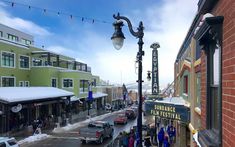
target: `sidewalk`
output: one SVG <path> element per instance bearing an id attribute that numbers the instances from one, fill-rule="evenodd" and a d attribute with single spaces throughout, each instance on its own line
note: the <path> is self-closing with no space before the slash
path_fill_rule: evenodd
<path id="1" fill-rule="evenodd" d="M 26 127 L 25 129 L 15 132 L 9 134 L 8 136 L 11 136 L 16 138 L 17 141 L 22 140 L 28 137 L 33 135 L 32 131 L 31 134 L 27 129 Z M 78 114 L 72 115 L 72 124 L 77 123 L 83 121 L 87 119 L 87 115 L 88 113 L 87 111 L 83 111 Z M 90 116 L 93 117 L 98 116 L 108 113 L 110 113 L 104 110 L 100 110 L 96 111 L 93 109 L 91 109 L 90 112 Z M 43 134 L 47 134 L 49 135 L 54 133 L 52 132 L 54 128 L 55 127 L 50 127 L 48 128 L 44 128 L 41 130 Z M 63 127 L 62 125 L 61 127 Z"/>

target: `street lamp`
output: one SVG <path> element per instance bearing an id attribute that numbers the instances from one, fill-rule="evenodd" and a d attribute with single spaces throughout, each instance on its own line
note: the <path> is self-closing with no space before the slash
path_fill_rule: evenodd
<path id="1" fill-rule="evenodd" d="M 139 140 L 139 147 L 142 147 L 142 56 L 144 56 L 144 51 L 142 51 L 143 43 L 144 45 L 143 39 L 144 33 L 143 31 L 144 29 L 142 21 L 140 21 L 137 31 L 134 31 L 132 25 L 130 21 L 127 17 L 121 16 L 120 16 L 119 12 L 116 17 L 116 15 L 113 15 L 114 19 L 118 20 L 117 21 L 113 23 L 114 29 L 115 27 L 115 32 L 114 32 L 112 37 L 111 38 L 113 42 L 114 47 L 118 50 L 123 46 L 123 43 L 125 38 L 123 32 L 122 34 L 122 30 L 123 22 L 120 20 L 122 20 L 126 21 L 130 32 L 133 36 L 139 39 L 138 41 L 139 49 L 138 53 L 137 54 L 138 70 L 138 90 L 139 98 L 138 113 L 137 124 L 137 128 Z"/>

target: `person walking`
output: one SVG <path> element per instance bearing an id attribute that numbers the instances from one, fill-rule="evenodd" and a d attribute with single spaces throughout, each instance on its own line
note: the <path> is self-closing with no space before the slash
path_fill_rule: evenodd
<path id="1" fill-rule="evenodd" d="M 164 143 L 163 141 L 164 146 L 162 147 L 170 147 L 170 145 L 168 141 L 168 135 L 166 133 L 164 137 Z"/>
<path id="2" fill-rule="evenodd" d="M 126 132 L 124 130 L 123 135 L 123 147 L 128 147 L 128 143 L 129 139 L 128 141 L 128 136 Z"/>
<path id="3" fill-rule="evenodd" d="M 150 137 L 148 136 L 146 137 L 145 138 L 145 142 L 144 143 L 145 147 L 151 147 L 151 145 L 152 145 L 150 141 Z"/>
<path id="4" fill-rule="evenodd" d="M 158 135 L 159 147 L 162 147 L 164 139 L 164 134 L 165 134 L 163 126 L 158 133 Z"/>
<path id="5" fill-rule="evenodd" d="M 123 133 L 121 131 L 117 137 L 118 143 L 118 147 L 123 147 Z"/>
<path id="6" fill-rule="evenodd" d="M 135 143 L 134 135 L 131 133 L 129 137 L 128 143 L 128 147 L 134 147 L 134 141 Z"/>

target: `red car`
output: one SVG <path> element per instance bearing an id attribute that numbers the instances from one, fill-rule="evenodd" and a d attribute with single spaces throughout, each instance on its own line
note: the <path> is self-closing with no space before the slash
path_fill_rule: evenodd
<path id="1" fill-rule="evenodd" d="M 126 118 L 125 114 L 118 114 L 118 115 L 114 120 L 114 124 L 127 124 L 127 116 Z"/>

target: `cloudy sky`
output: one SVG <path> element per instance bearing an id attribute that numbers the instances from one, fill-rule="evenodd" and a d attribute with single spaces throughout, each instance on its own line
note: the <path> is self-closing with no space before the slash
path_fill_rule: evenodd
<path id="1" fill-rule="evenodd" d="M 144 27 L 144 47 L 145 55 L 143 58 L 143 78 L 146 82 L 147 71 L 151 69 L 151 56 L 152 50 L 149 46 L 154 42 L 159 42 L 161 47 L 159 50 L 159 72 L 160 86 L 164 86 L 173 81 L 174 73 L 173 65 L 175 58 L 196 13 L 198 0 L 121 0 L 34 0 L 0 0 L 0 22 L 14 28 L 33 35 L 35 40 L 35 46 L 41 47 L 43 45 L 47 49 L 51 51 L 70 56 L 88 64 L 92 69 L 92 73 L 111 83 L 134 83 L 137 79 L 137 63 L 135 66 L 136 55 L 138 50 L 137 39 L 130 34 L 126 25 L 124 26 L 123 30 L 126 38 L 122 49 L 118 51 L 114 49 L 110 39 L 113 32 L 112 22 L 114 22 L 112 15 L 118 12 L 122 15 L 127 16 L 131 21 L 135 29 L 138 25 L 139 21 L 143 21 Z M 13 6 L 11 2 L 14 2 Z"/>

